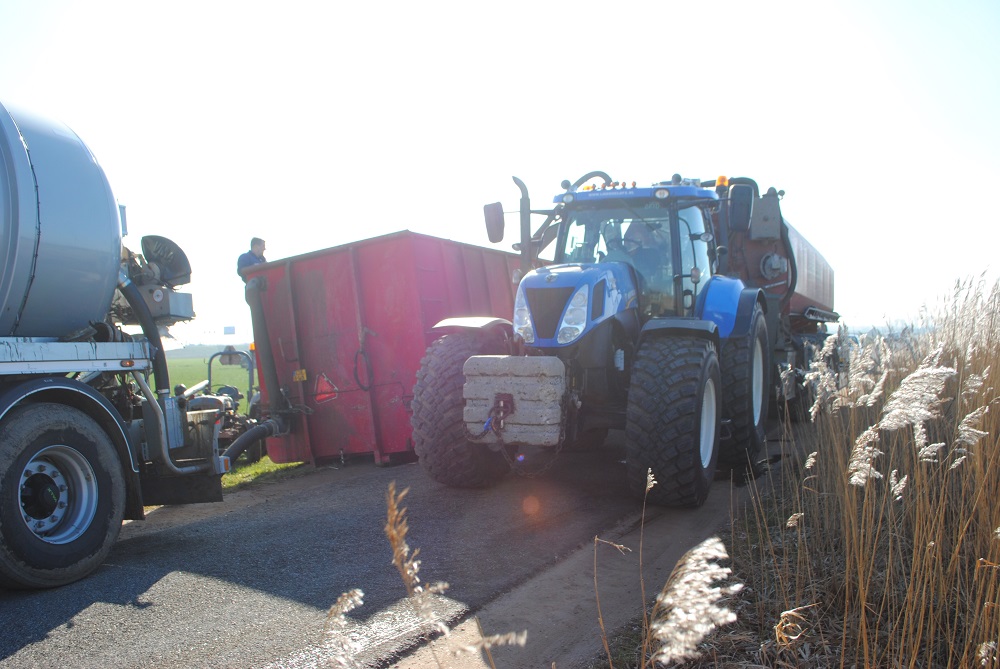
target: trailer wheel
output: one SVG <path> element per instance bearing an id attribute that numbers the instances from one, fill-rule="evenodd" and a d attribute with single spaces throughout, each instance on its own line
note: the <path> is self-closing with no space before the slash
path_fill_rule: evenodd
<path id="1" fill-rule="evenodd" d="M 721 361 L 721 373 L 724 405 L 731 427 L 731 437 L 720 445 L 719 467 L 736 471 L 751 468 L 754 460 L 766 445 L 766 424 L 769 408 L 771 366 L 766 322 L 761 308 L 758 303 L 754 309 L 749 330 L 745 335 L 731 337 L 722 344 Z"/>
<path id="2" fill-rule="evenodd" d="M 413 429 L 414 449 L 423 468 L 435 481 L 454 487 L 484 487 L 495 484 L 511 469 L 503 453 L 492 450 L 487 444 L 468 441 L 463 415 L 464 405 L 463 390 L 464 380 L 463 367 L 467 359 L 474 355 L 504 353 L 502 343 L 486 334 L 478 332 L 460 332 L 445 336 L 433 343 L 422 360 L 413 393 L 411 422 Z"/>
<path id="3" fill-rule="evenodd" d="M 650 338 L 641 345 L 633 369 L 626 416 L 626 455 L 628 484 L 634 493 L 642 497 L 646 492 L 647 470 L 651 468 L 657 483 L 648 493 L 648 500 L 656 504 L 675 506 L 700 506 L 706 500 L 716 467 L 719 439 L 718 429 L 721 412 L 720 371 L 715 347 L 709 342 L 692 338 Z"/>
<path id="4" fill-rule="evenodd" d="M 73 582 L 93 572 L 107 556 L 118 536 L 124 515 L 125 487 L 119 459 L 111 440 L 94 420 L 79 410 L 59 404 L 38 403 L 16 407 L 0 422 L 0 444 L 5 445 L 0 455 L 0 586 L 11 588 L 49 588 Z"/>

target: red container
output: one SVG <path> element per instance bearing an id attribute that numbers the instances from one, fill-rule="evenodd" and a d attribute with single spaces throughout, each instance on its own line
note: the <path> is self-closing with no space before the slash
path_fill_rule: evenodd
<path id="1" fill-rule="evenodd" d="M 376 463 L 386 463 L 392 455 L 412 452 L 409 402 L 422 355 L 436 336 L 430 329 L 443 318 L 466 315 L 512 317 L 515 287 L 511 278 L 520 261 L 517 255 L 404 231 L 252 267 L 247 276 L 266 276 L 267 288 L 263 295 L 264 311 L 279 384 L 287 390 L 291 404 L 304 409 L 293 423 L 290 435 L 268 439 L 268 453 L 274 462 L 312 461 L 373 452 Z M 262 388 L 265 406 L 271 389 Z"/>

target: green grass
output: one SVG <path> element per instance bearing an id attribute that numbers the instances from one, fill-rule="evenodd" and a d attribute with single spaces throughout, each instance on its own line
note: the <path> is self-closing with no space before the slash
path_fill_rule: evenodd
<path id="1" fill-rule="evenodd" d="M 315 470 L 305 463 L 299 463 L 277 464 L 272 462 L 269 457 L 265 456 L 256 463 L 247 464 L 241 459 L 235 465 L 234 469 L 222 477 L 223 493 L 232 493 L 252 483 L 269 483 L 289 479 Z"/>

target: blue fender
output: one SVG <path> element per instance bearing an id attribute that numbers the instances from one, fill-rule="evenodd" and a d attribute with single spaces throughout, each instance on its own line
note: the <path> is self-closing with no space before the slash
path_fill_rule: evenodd
<path id="1" fill-rule="evenodd" d="M 752 324 L 751 321 L 754 311 L 755 304 L 759 303 L 761 307 L 762 312 L 766 314 L 767 310 L 767 305 L 762 290 L 755 288 L 747 288 L 740 294 L 738 307 L 732 335 L 744 335 L 748 333 Z"/>
<path id="2" fill-rule="evenodd" d="M 698 300 L 695 313 L 698 318 L 716 323 L 720 338 L 727 338 L 735 334 L 740 335 L 748 332 L 755 304 L 759 302 L 766 313 L 766 302 L 760 289 L 756 288 L 747 288 L 740 279 L 723 276 L 713 276 L 707 283 Z"/>
<path id="3" fill-rule="evenodd" d="M 746 289 L 741 279 L 723 276 L 713 276 L 707 283 L 697 301 L 695 308 L 695 317 L 701 319 L 713 322 L 718 326 L 718 333 L 721 338 L 728 338 L 733 331 L 736 324 L 738 308 L 740 303 L 741 295 Z"/>
<path id="4" fill-rule="evenodd" d="M 719 346 L 719 332 L 716 323 L 706 320 L 687 317 L 657 317 L 649 320 L 643 327 L 640 333 L 640 342 L 651 336 L 671 336 L 694 337 L 711 341 L 717 350 Z"/>

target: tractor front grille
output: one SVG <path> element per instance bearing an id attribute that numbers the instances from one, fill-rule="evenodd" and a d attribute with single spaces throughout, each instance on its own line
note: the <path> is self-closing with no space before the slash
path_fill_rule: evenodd
<path id="1" fill-rule="evenodd" d="M 536 337 L 540 339 L 551 339 L 555 337 L 557 328 L 567 303 L 574 291 L 574 287 L 554 287 L 550 288 L 531 288 L 525 289 L 525 295 L 531 314 L 536 332 Z"/>

